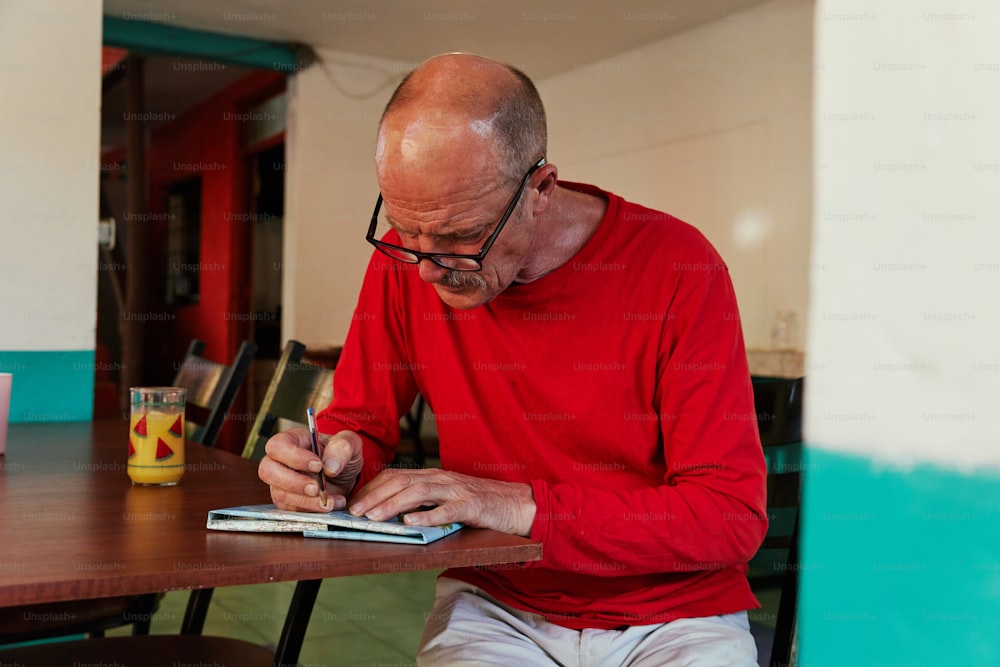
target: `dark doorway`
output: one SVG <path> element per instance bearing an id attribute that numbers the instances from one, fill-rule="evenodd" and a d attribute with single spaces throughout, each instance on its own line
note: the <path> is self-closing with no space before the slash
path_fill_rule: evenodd
<path id="1" fill-rule="evenodd" d="M 279 359 L 281 347 L 281 303 L 285 157 L 284 142 L 255 153 L 253 166 L 255 190 L 253 200 L 254 218 L 253 222 L 252 279 L 253 340 L 258 346 L 258 359 Z"/>

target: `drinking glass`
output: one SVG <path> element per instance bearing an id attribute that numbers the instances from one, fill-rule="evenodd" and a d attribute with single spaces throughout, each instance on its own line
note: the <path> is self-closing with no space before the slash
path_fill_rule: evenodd
<path id="1" fill-rule="evenodd" d="M 178 387 L 131 387 L 130 392 L 131 413 L 127 472 L 133 484 L 147 486 L 175 486 L 184 474 L 185 448 L 185 411 L 186 389 Z"/>

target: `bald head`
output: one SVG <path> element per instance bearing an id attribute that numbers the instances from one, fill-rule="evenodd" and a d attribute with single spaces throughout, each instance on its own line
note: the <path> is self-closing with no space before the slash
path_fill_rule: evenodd
<path id="1" fill-rule="evenodd" d="M 493 60 L 469 54 L 445 54 L 427 60 L 403 79 L 386 106 L 379 128 L 379 153 L 384 152 L 386 141 L 400 141 L 407 150 L 438 150 L 446 160 L 448 151 L 464 145 L 480 143 L 504 178 L 513 183 L 518 182 L 528 167 L 546 154 L 546 125 L 544 108 L 535 86 L 527 76 L 515 68 Z M 395 131 L 386 132 L 389 126 Z"/>

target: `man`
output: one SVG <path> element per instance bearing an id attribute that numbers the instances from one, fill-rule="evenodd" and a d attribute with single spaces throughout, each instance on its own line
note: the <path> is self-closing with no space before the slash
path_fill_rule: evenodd
<path id="1" fill-rule="evenodd" d="M 321 463 L 312 453 L 304 430 L 275 435 L 259 471 L 279 507 L 324 512 L 313 475 L 322 469 L 334 488 L 333 507 L 378 520 L 411 510 L 405 521 L 419 526 L 458 522 L 531 537 L 543 543 L 543 560 L 518 566 L 451 569 L 442 575 L 417 659 L 420 665 L 515 664 L 754 665 L 756 654 L 745 611 L 758 606 L 745 579 L 746 565 L 765 534 L 765 472 L 737 308 L 727 270 L 714 249 L 695 229 L 667 215 L 626 202 L 593 186 L 557 181 L 557 167 L 546 160 L 545 113 L 533 83 L 513 68 L 475 55 L 451 54 L 431 58 L 404 80 L 387 106 L 378 130 L 375 168 L 381 192 L 368 239 L 376 246 L 335 378 L 334 403 L 319 418 L 325 444 Z M 398 419 L 420 391 L 437 415 L 442 469 L 386 469 L 399 437 Z M 378 219 L 392 226 L 383 236 Z"/>

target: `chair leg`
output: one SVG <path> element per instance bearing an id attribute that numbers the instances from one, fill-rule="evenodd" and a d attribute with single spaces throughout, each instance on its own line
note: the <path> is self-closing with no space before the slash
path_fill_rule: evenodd
<path id="1" fill-rule="evenodd" d="M 314 604 L 323 579 L 298 581 L 291 600 L 285 622 L 275 653 L 274 665 L 278 667 L 297 666 L 299 656 Z"/>
<path id="2" fill-rule="evenodd" d="M 152 616 L 158 606 L 157 601 L 157 594 L 142 594 L 134 607 L 133 617 L 138 620 L 133 621 L 133 635 L 148 635 L 150 631 Z"/>
<path id="3" fill-rule="evenodd" d="M 184 618 L 182 623 L 181 634 L 193 634 L 198 635 L 202 633 L 207 614 L 208 609 L 214 590 L 213 588 L 193 590 L 189 599 Z"/>
<path id="4" fill-rule="evenodd" d="M 792 645 L 795 628 L 795 620 L 797 608 L 797 594 L 799 571 L 798 542 L 799 534 L 799 516 L 795 517 L 787 562 L 788 568 L 784 574 L 785 578 L 778 609 L 770 663 L 770 667 L 784 667 L 791 664 Z"/>

